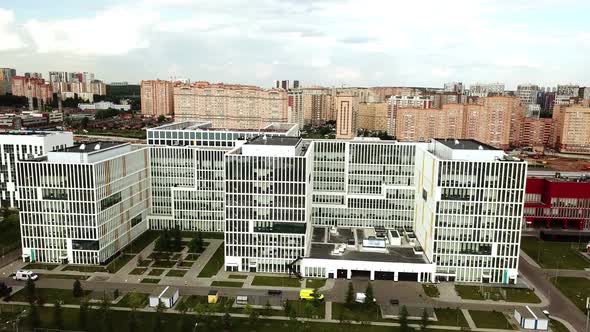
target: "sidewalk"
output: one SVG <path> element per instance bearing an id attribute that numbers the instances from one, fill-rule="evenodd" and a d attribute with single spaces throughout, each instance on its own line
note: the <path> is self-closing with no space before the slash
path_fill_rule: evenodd
<path id="1" fill-rule="evenodd" d="M 542 268 L 542 267 L 538 265 L 536 261 L 533 259 L 521 249 L 520 252 L 520 257 L 521 257 L 525 260 L 531 265 L 537 268 Z"/>

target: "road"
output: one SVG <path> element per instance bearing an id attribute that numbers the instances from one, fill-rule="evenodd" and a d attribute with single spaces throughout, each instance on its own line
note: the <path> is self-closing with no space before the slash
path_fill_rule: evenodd
<path id="1" fill-rule="evenodd" d="M 226 287 L 200 286 L 173 286 L 178 288 L 181 295 L 207 295 L 209 290 L 214 289 L 219 290 L 219 295 L 222 296 L 234 297 L 240 295 L 267 295 L 267 289 L 249 289 Z M 153 292 L 157 288 L 165 285 L 149 284 L 118 283 L 99 281 L 81 281 L 82 287 L 86 290 L 95 290 L 99 291 L 116 289 L 127 292 L 132 291 L 147 293 Z M 38 288 L 72 289 L 74 280 L 60 279 L 41 278 L 35 283 Z M 299 289 L 294 290 L 284 290 L 282 295 L 283 299 L 297 300 L 299 296 Z M 4 282 L 10 286 L 24 286 L 25 282 L 13 280 L 12 278 L 0 278 L 0 282 Z"/>
<path id="2" fill-rule="evenodd" d="M 567 321 L 579 332 L 585 331 L 586 321 L 586 316 L 548 280 L 544 271 L 531 265 L 525 259 L 520 258 L 520 266 L 519 270 L 521 274 L 535 286 L 537 291 L 541 292 L 551 302 L 547 309 L 551 314 Z"/>

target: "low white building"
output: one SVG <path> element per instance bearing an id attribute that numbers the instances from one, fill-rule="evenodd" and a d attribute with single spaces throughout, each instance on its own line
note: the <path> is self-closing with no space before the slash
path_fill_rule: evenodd
<path id="1" fill-rule="evenodd" d="M 178 288 L 168 286 L 166 287 L 159 287 L 153 292 L 149 295 L 149 307 L 157 307 L 160 303 L 166 308 L 172 308 L 178 300 L 179 296 L 179 292 Z"/>
<path id="2" fill-rule="evenodd" d="M 99 101 L 101 102 L 91 103 L 82 103 L 78 104 L 78 108 L 82 110 L 101 110 L 114 109 L 122 111 L 128 111 L 131 109 L 131 105 L 123 105 L 117 104 L 107 101 Z"/>
<path id="3" fill-rule="evenodd" d="M 516 308 L 514 312 L 514 319 L 518 322 L 520 327 L 524 329 L 537 330 L 548 330 L 549 326 L 549 320 L 547 316 L 538 308 L 526 306 L 520 308 Z"/>

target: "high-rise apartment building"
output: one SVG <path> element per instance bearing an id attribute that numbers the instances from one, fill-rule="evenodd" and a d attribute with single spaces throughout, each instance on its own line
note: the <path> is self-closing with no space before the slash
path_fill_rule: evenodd
<path id="1" fill-rule="evenodd" d="M 396 129 L 395 137 L 401 141 L 417 141 L 426 142 L 433 138 L 454 138 L 463 136 L 463 111 L 464 106 L 459 104 L 447 104 L 441 109 L 401 108 L 397 110 Z"/>
<path id="2" fill-rule="evenodd" d="M 379 103 L 359 103 L 359 109 L 357 113 L 357 128 L 362 129 L 378 131 L 387 131 L 388 127 L 388 114 L 389 104 L 385 102 Z"/>
<path id="3" fill-rule="evenodd" d="M 211 84 L 207 82 L 196 82 L 191 84 L 178 84 L 173 88 L 174 94 L 174 111 L 175 119 L 182 121 L 192 120 L 197 121 L 211 121 L 216 128 L 249 129 L 261 128 L 271 123 L 288 123 L 288 104 L 287 91 L 276 89 L 267 90 L 253 86 L 218 84 Z"/>
<path id="4" fill-rule="evenodd" d="M 432 96 L 424 96 L 402 95 L 396 95 L 390 97 L 388 101 L 389 103 L 389 114 L 388 135 L 396 135 L 396 131 L 397 111 L 402 108 L 410 108 L 425 109 L 429 109 L 433 107 L 433 100 Z"/>
<path id="5" fill-rule="evenodd" d="M 433 140 L 427 150 L 418 150 L 416 157 L 416 209 L 415 230 L 417 239 L 423 245 L 425 256 L 435 264 L 437 276 L 457 281 L 487 283 L 515 283 L 517 278 L 526 176 L 526 163 L 505 155 L 503 151 L 472 140 L 454 140 Z"/>
<path id="6" fill-rule="evenodd" d="M 33 78 L 29 78 L 22 76 L 16 76 L 12 78 L 12 94 L 16 96 L 22 96 L 26 97 L 30 99 L 36 98 L 37 100 L 45 103 L 53 99 L 53 91 L 51 85 L 47 84 L 43 79 Z"/>
<path id="7" fill-rule="evenodd" d="M 99 142 L 91 144 L 74 145 L 57 151 L 48 152 L 46 156 L 31 160 L 17 162 L 17 184 L 19 199 L 23 259 L 49 263 L 98 264 L 106 262 L 147 229 L 147 214 L 149 210 L 150 185 L 149 180 L 149 152 L 147 147 L 132 146 L 127 143 Z"/>
<path id="8" fill-rule="evenodd" d="M 297 123 L 302 127 L 305 125 L 319 126 L 330 120 L 330 111 L 334 104 L 332 93 L 330 89 L 319 87 L 306 87 L 308 88 L 292 89 L 288 91 L 289 100 L 288 104 L 289 118 L 289 123 Z"/>
<path id="9" fill-rule="evenodd" d="M 513 144 L 517 146 L 544 147 L 554 146 L 552 139 L 555 128 L 555 121 L 551 118 L 530 118 L 526 117 L 521 125 L 521 132 L 519 136 L 519 140 Z"/>
<path id="10" fill-rule="evenodd" d="M 52 151 L 73 145 L 73 137 L 71 132 L 45 132 L 37 131 L 33 132 L 25 131 L 14 131 L 3 134 L 0 134 L 0 200 L 3 206 L 16 207 L 17 194 L 16 181 L 16 161 L 40 157 Z"/>
<path id="11" fill-rule="evenodd" d="M 16 76 L 16 70 L 11 68 L 0 68 L 0 95 L 9 94 L 7 93 L 12 93 L 12 78 Z"/>
<path id="12" fill-rule="evenodd" d="M 446 92 L 462 94 L 464 91 L 463 83 L 461 82 L 450 82 L 444 84 L 444 92 Z"/>
<path id="13" fill-rule="evenodd" d="M 495 83 L 485 84 L 477 83 L 470 86 L 469 92 L 470 96 L 481 97 L 495 96 L 499 96 L 504 95 L 505 89 L 505 85 L 502 83 Z"/>
<path id="14" fill-rule="evenodd" d="M 164 115 L 172 115 L 174 112 L 174 87 L 172 82 L 160 80 L 141 81 L 141 111 L 143 115 L 155 116 Z"/>
<path id="15" fill-rule="evenodd" d="M 358 97 L 343 94 L 335 97 L 336 125 L 336 139 L 350 139 L 356 137 L 357 123 L 357 118 L 356 120 L 359 104 Z"/>
<path id="16" fill-rule="evenodd" d="M 555 134 L 554 139 L 556 147 L 562 152 L 571 153 L 581 153 L 586 154 L 590 153 L 590 107 L 580 105 L 564 106 L 558 106 L 556 105 L 553 112 L 553 118 L 555 122 Z"/>
<path id="17" fill-rule="evenodd" d="M 517 86 L 516 96 L 518 97 L 523 105 L 536 104 L 537 102 L 537 96 L 540 90 L 540 89 L 538 85 L 530 84 L 522 84 Z"/>

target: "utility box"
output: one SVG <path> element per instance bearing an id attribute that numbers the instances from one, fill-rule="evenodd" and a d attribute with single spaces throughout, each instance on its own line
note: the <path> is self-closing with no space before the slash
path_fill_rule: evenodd
<path id="1" fill-rule="evenodd" d="M 517 321 L 521 327 L 525 329 L 536 330 L 548 330 L 549 320 L 547 316 L 538 308 L 532 308 L 528 306 L 522 308 L 516 308 L 514 312 L 514 316 Z"/>
<path id="2" fill-rule="evenodd" d="M 208 302 L 209 304 L 213 304 L 217 303 L 218 299 L 218 291 L 216 290 L 210 290 L 208 293 Z"/>

